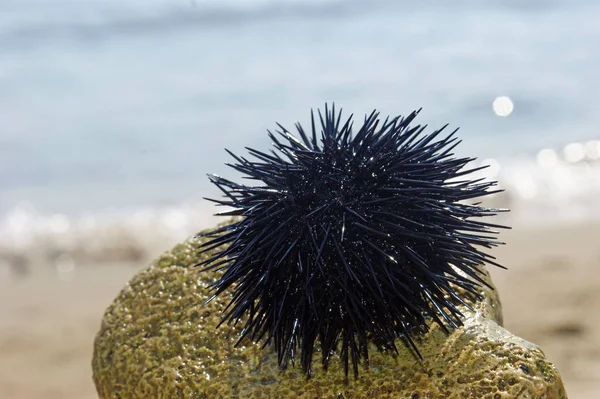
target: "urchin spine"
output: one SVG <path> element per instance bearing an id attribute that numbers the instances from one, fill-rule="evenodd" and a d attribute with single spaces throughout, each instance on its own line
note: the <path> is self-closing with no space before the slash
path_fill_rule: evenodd
<path id="1" fill-rule="evenodd" d="M 280 366 L 285 367 L 300 354 L 303 370 L 310 375 L 315 342 L 319 341 L 325 368 L 335 352 L 341 357 L 347 375 L 350 361 L 356 376 L 360 359 L 368 360 L 368 345 L 370 341 L 380 349 L 396 350 L 396 339 L 401 338 L 419 354 L 412 336 L 427 332 L 429 319 L 446 329 L 459 327 L 463 316 L 457 306 L 466 302 L 457 294 L 457 287 L 478 296 L 477 286 L 485 284 L 480 267 L 485 263 L 496 264 L 491 256 L 476 247 L 490 248 L 499 244 L 492 229 L 499 226 L 473 219 L 494 215 L 498 210 L 464 203 L 469 200 L 494 193 L 495 182 L 465 179 L 474 169 L 465 169 L 472 158 L 453 158 L 452 150 L 459 142 L 454 132 L 438 140 L 446 127 L 424 135 L 425 126 L 410 126 L 418 114 L 381 120 L 375 111 L 366 116 L 358 130 L 354 132 L 352 116 L 343 122 L 340 114 L 326 106 L 324 115 L 318 112 L 319 124 L 312 112 L 310 133 L 297 123 L 298 138 L 279 124 L 276 133 L 268 132 L 274 147 L 269 153 L 248 148 L 252 161 L 228 151 L 236 162 L 228 165 L 259 185 L 244 185 L 214 175 L 209 178 L 224 194 L 224 199 L 210 201 L 232 208 L 219 215 L 241 217 L 237 221 L 211 232 L 201 246 L 201 251 L 217 250 L 201 267 L 222 271 L 222 275 L 213 285 L 215 297 L 231 289 L 232 298 L 222 320 L 235 323 L 244 320 L 240 341 L 247 337 L 275 346 Z"/>

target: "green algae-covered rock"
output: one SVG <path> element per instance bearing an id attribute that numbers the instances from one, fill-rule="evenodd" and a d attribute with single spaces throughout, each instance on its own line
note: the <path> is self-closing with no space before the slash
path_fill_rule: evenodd
<path id="1" fill-rule="evenodd" d="M 476 312 L 464 310 L 466 317 L 464 326 L 447 335 L 434 324 L 427 335 L 416 340 L 424 360 L 419 361 L 409 349 L 399 342 L 400 354 L 381 353 L 371 348 L 369 368 L 362 368 L 358 378 L 346 381 L 340 363 L 333 358 L 326 372 L 315 363 L 312 378 L 307 379 L 299 368 L 291 368 L 284 372 L 278 370 L 276 353 L 251 342 L 235 348 L 239 327 L 226 325 L 216 328 L 231 296 L 221 295 L 207 305 L 202 304 L 211 296 L 208 287 L 218 276 L 213 273 L 200 273 L 194 266 L 200 259 L 197 254 L 198 239 L 192 239 L 161 255 L 153 264 L 133 277 L 105 313 L 94 344 L 93 376 L 100 399 L 130 399 L 305 398 L 315 399 L 402 398 L 447 398 L 567 398 L 559 372 L 538 347 L 513 335 L 500 326 L 502 322 L 500 303 L 495 291 L 481 288 L 485 300 L 479 301 L 465 296 Z"/>

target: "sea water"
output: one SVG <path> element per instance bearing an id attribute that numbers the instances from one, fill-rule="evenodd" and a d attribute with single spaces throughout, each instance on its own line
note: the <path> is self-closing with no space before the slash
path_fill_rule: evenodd
<path id="1" fill-rule="evenodd" d="M 107 223 L 150 236 L 160 230 L 187 235 L 213 222 L 208 217 L 215 209 L 201 198 L 219 195 L 206 178 L 206 173 L 236 176 L 223 163 L 230 161 L 224 147 L 242 154 L 245 146 L 264 148 L 270 145 L 266 132 L 279 122 L 291 128 L 296 121 L 309 123 L 309 110 L 333 102 L 359 119 L 376 107 L 384 114 L 405 114 L 423 106 L 419 121 L 433 129 L 449 122 L 463 140 L 456 153 L 480 158 L 473 165 L 490 164 L 485 176 L 499 180 L 507 192 L 502 203 L 512 208 L 517 221 L 540 222 L 589 219 L 600 215 L 599 195 L 600 81 L 600 4 L 596 1 L 438 0 L 429 2 L 349 0 L 132 0 L 126 1 L 4 0 L 0 2 L 0 239 L 5 246 L 33 240 L 31 235 L 77 233 Z M 491 104 L 501 95 L 509 98 L 514 108 L 509 116 L 498 116 Z"/>

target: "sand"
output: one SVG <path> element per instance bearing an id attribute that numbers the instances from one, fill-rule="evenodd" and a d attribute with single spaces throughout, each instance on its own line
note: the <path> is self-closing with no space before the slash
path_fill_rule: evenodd
<path id="1" fill-rule="evenodd" d="M 508 245 L 493 251 L 502 263 L 509 267 L 507 271 L 491 270 L 504 306 L 505 326 L 513 332 L 540 345 L 550 360 L 556 364 L 561 372 L 570 398 L 600 398 L 600 317 L 600 225 L 589 225 L 530 229 L 518 228 L 501 235 Z M 104 310 L 126 282 L 141 265 L 127 263 L 119 265 L 78 264 L 73 272 L 57 274 L 54 269 L 39 267 L 30 276 L 15 278 L 5 275 L 0 277 L 0 396 L 13 399 L 88 399 L 97 398 L 91 377 L 92 343 Z"/>

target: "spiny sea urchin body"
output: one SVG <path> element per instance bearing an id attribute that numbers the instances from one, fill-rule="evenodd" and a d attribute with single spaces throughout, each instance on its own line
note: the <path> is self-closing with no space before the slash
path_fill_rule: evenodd
<path id="1" fill-rule="evenodd" d="M 375 111 L 366 117 L 358 130 L 353 128 L 352 118 L 342 121 L 341 114 L 326 108 L 324 116 L 319 112 L 319 126 L 312 113 L 310 133 L 297 123 L 298 138 L 280 125 L 276 135 L 269 132 L 274 148 L 269 153 L 248 149 L 254 160 L 230 154 L 237 161 L 230 166 L 259 184 L 246 186 L 214 175 L 210 179 L 224 194 L 224 200 L 211 200 L 232 209 L 219 215 L 241 217 L 231 224 L 213 231 L 200 250 L 220 249 L 201 266 L 222 270 L 223 274 L 213 285 L 215 297 L 232 287 L 234 294 L 223 320 L 231 322 L 246 321 L 240 338 L 249 337 L 275 347 L 281 368 L 299 357 L 304 371 L 310 375 L 315 342 L 319 341 L 324 367 L 335 353 L 339 354 L 347 374 L 350 361 L 356 376 L 361 359 L 368 361 L 368 342 L 374 342 L 380 349 L 395 350 L 395 340 L 400 337 L 419 354 L 412 337 L 427 331 L 427 320 L 433 320 L 445 329 L 461 325 L 462 315 L 456 305 L 465 303 L 457 293 L 457 286 L 477 296 L 475 286 L 484 284 L 479 267 L 486 262 L 494 264 L 492 257 L 479 250 L 501 244 L 493 237 L 492 225 L 477 218 L 493 215 L 497 211 L 465 202 L 492 193 L 490 189 L 496 183 L 465 178 L 472 171 L 465 168 L 472 158 L 454 158 L 452 151 L 458 142 L 453 133 L 440 139 L 444 127 L 430 134 L 424 134 L 425 127 L 410 125 L 418 114 L 381 120 Z"/>

